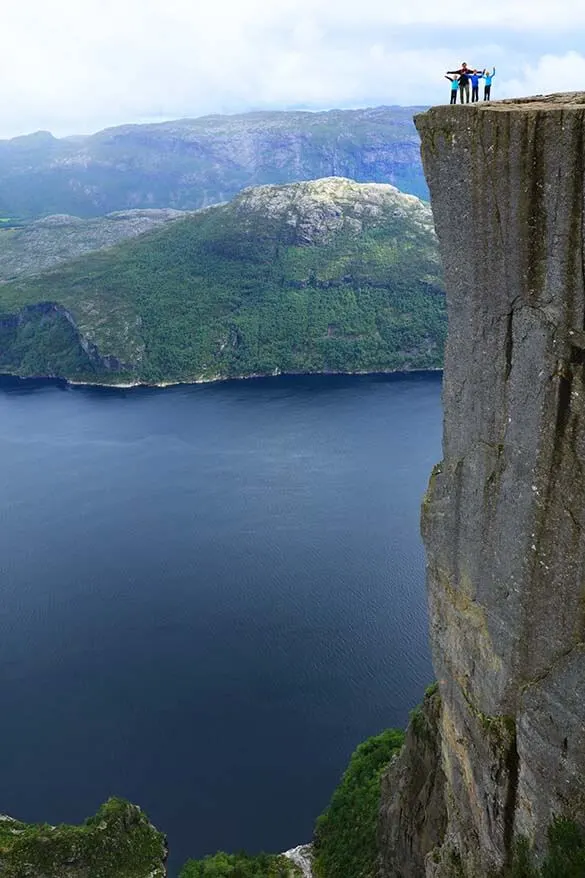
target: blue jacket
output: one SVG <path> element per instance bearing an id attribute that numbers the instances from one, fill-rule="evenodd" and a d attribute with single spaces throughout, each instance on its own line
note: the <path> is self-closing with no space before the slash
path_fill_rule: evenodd
<path id="1" fill-rule="evenodd" d="M 494 77 L 496 72 L 495 68 L 494 66 L 492 74 L 491 72 L 491 74 L 486 71 L 484 75 L 485 79 L 485 85 L 487 86 L 491 86 L 493 77 Z"/>
<path id="2" fill-rule="evenodd" d="M 472 85 L 474 88 L 478 87 L 480 78 L 483 78 L 484 74 L 482 73 L 472 73 L 470 77 Z"/>

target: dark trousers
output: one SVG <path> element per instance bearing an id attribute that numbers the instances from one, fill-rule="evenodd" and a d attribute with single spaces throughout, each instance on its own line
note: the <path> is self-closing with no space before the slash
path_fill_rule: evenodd
<path id="1" fill-rule="evenodd" d="M 470 91 L 469 81 L 464 81 L 459 86 L 460 102 L 464 104 L 464 92 L 466 97 L 466 102 L 469 103 L 469 99 Z"/>
<path id="2" fill-rule="evenodd" d="M 450 104 L 456 104 L 457 100 L 457 90 L 451 90 L 451 93 Z"/>
<path id="3" fill-rule="evenodd" d="M 486 85 L 484 88 L 484 98 L 485 102 L 490 100 L 491 89 L 491 85 Z"/>
<path id="4" fill-rule="evenodd" d="M 479 98 L 479 87 L 477 86 L 473 86 L 472 89 L 472 94 L 471 101 L 474 102 L 478 102 Z"/>

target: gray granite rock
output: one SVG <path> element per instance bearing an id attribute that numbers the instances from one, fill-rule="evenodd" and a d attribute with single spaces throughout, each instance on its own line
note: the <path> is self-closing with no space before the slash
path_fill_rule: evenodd
<path id="1" fill-rule="evenodd" d="M 403 874 L 413 878 L 425 878 L 425 863 L 428 856 L 444 840 L 446 827 L 446 810 L 444 806 L 445 780 L 441 764 L 439 722 L 441 715 L 441 699 L 437 692 L 426 696 L 422 706 L 414 712 L 402 750 L 394 759 L 382 779 L 379 828 L 380 872 L 386 878 L 400 878 Z"/>
<path id="2" fill-rule="evenodd" d="M 458 107 L 437 107 L 416 118 L 446 279 L 449 331 L 445 361 L 443 462 L 433 472 L 421 523 L 427 552 L 432 652 L 443 704 L 440 724 L 441 764 L 445 777 L 446 832 L 443 847 L 436 851 L 427 875 L 483 876 L 499 872 L 510 859 L 514 839 L 522 833 L 540 856 L 547 828 L 555 814 L 585 822 L 585 329 L 584 240 L 585 93 Z"/>

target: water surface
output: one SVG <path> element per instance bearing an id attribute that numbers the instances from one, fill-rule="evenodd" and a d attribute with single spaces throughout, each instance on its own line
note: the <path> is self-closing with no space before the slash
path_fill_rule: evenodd
<path id="1" fill-rule="evenodd" d="M 418 531 L 419 504 L 431 467 L 440 457 L 440 378 L 430 375 L 282 378 L 158 390 L 73 389 L 42 382 L 0 381 L 0 702 L 2 709 L 0 760 L 0 810 L 26 820 L 78 822 L 114 793 L 138 802 L 170 839 L 173 870 L 187 858 L 222 849 L 281 850 L 310 838 L 314 818 L 323 808 L 356 743 L 388 726 L 402 726 L 432 677 L 427 647 L 423 556 Z"/>

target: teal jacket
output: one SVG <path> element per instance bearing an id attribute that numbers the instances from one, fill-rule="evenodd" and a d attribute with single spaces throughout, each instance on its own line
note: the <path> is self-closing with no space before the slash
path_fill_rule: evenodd
<path id="1" fill-rule="evenodd" d="M 484 75 L 485 81 L 485 85 L 487 86 L 491 86 L 493 77 L 495 76 L 496 72 L 495 66 L 492 73 L 491 74 L 486 71 Z"/>

